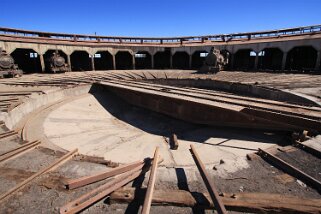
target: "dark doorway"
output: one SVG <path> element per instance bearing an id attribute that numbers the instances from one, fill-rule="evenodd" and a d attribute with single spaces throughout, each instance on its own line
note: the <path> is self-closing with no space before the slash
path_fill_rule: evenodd
<path id="1" fill-rule="evenodd" d="M 113 69 L 113 59 L 111 54 L 107 51 L 98 51 L 94 56 L 95 70 L 109 70 Z"/>
<path id="2" fill-rule="evenodd" d="M 189 56 L 187 52 L 176 52 L 173 56 L 173 68 L 180 69 L 189 69 Z"/>
<path id="3" fill-rule="evenodd" d="M 193 69 L 197 69 L 201 68 L 208 53 L 207 51 L 195 51 L 192 56 L 192 67 Z"/>
<path id="4" fill-rule="evenodd" d="M 136 69 L 150 69 L 151 67 L 151 55 L 146 51 L 140 51 L 136 53 L 135 56 Z"/>
<path id="5" fill-rule="evenodd" d="M 162 52 L 157 52 L 154 56 L 154 68 L 157 69 L 166 69 L 170 68 L 170 62 L 171 52 L 169 48 L 168 49 L 164 49 L 166 50 Z"/>
<path id="6" fill-rule="evenodd" d="M 256 53 L 250 49 L 241 49 L 236 52 L 234 56 L 234 64 L 233 68 L 236 70 L 250 70 L 254 68 L 255 59 L 256 55 Z"/>
<path id="7" fill-rule="evenodd" d="M 118 51 L 116 55 L 116 69 L 119 70 L 133 69 L 132 55 L 127 51 Z"/>
<path id="8" fill-rule="evenodd" d="M 286 66 L 286 70 L 309 71 L 313 71 L 314 70 L 317 58 L 317 52 L 313 47 L 309 46 L 300 46 L 294 48 L 290 51 L 289 51 L 287 55 Z"/>
<path id="9" fill-rule="evenodd" d="M 42 72 L 41 68 L 40 57 L 39 59 L 39 54 L 32 49 L 24 49 L 18 48 L 12 52 L 11 55 L 14 59 L 16 65 L 17 64 L 20 69 L 23 70 L 24 73 L 37 73 Z"/>
<path id="10" fill-rule="evenodd" d="M 266 48 L 259 52 L 258 55 L 259 59 L 258 64 L 258 69 L 261 70 L 273 70 L 273 71 L 277 70 L 281 70 L 282 66 L 282 64 L 283 52 L 278 48 Z"/>
<path id="11" fill-rule="evenodd" d="M 75 51 L 71 54 L 70 59 L 71 57 L 71 65 L 72 71 L 87 71 L 92 70 L 91 65 L 91 59 L 89 54 L 85 51 Z"/>

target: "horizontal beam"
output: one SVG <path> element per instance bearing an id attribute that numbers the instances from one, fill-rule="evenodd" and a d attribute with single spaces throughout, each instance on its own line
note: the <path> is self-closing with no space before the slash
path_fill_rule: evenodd
<path id="1" fill-rule="evenodd" d="M 265 193 L 223 193 L 220 197 L 227 209 L 231 211 L 259 213 L 292 213 L 313 214 L 321 212 L 321 199 L 301 198 L 288 195 Z M 155 190 L 153 196 L 152 203 L 155 207 L 156 205 L 165 206 L 199 207 L 206 209 L 213 209 L 214 206 L 208 193 L 195 192 L 191 192 L 184 190 L 174 190 L 165 189 L 161 190 Z M 118 190 L 111 194 L 109 202 L 114 203 L 118 202 L 123 203 L 129 203 L 134 201 L 140 204 L 143 202 L 146 189 L 124 188 Z"/>

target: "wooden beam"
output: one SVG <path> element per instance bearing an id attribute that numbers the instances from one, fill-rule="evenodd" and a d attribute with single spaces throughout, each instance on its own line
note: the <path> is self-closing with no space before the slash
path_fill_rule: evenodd
<path id="1" fill-rule="evenodd" d="M 150 212 L 151 205 L 154 189 L 154 185 L 155 185 L 157 169 L 159 156 L 159 147 L 156 147 L 154 154 L 151 171 L 150 174 L 147 189 L 143 206 L 142 210 L 142 214 L 149 214 Z"/>
<path id="2" fill-rule="evenodd" d="M 128 164 L 123 165 L 110 170 L 111 169 L 105 170 L 102 172 L 97 173 L 93 175 L 81 177 L 82 178 L 73 179 L 69 179 L 63 182 L 69 190 L 70 189 L 74 189 L 80 187 L 108 178 L 125 172 L 133 169 L 138 166 L 142 165 L 143 167 L 144 162 L 142 161 L 136 161 L 136 162 Z"/>
<path id="3" fill-rule="evenodd" d="M 178 142 L 177 135 L 176 134 L 172 134 L 171 138 L 170 139 L 170 148 L 173 150 L 177 150 L 178 148 Z"/>
<path id="4" fill-rule="evenodd" d="M 37 177 L 50 171 L 53 170 L 66 161 L 70 159 L 74 155 L 77 153 L 78 149 L 76 149 L 74 150 L 69 152 L 57 160 L 55 161 L 47 167 L 39 171 L 28 178 L 11 189 L 5 193 L 1 195 L 0 196 L 0 202 L 4 199 L 11 195 L 29 183 Z"/>
<path id="5" fill-rule="evenodd" d="M 0 155 L 0 162 L 6 161 L 12 158 L 17 157 L 17 156 L 22 154 L 27 151 L 34 148 L 40 144 L 42 142 L 38 141 L 32 141 L 34 142 L 27 143 L 17 148 L 11 150 Z"/>
<path id="6" fill-rule="evenodd" d="M 205 168 L 205 167 L 197 153 L 196 150 L 193 145 L 190 145 L 193 157 L 194 157 L 194 160 L 200 172 L 202 178 L 205 184 L 213 202 L 215 206 L 215 208 L 219 214 L 227 214 L 227 212 L 222 201 L 221 200 L 217 191 L 217 189 L 213 181 L 214 180 L 211 180 Z"/>
<path id="7" fill-rule="evenodd" d="M 312 177 L 304 172 L 291 165 L 283 160 L 268 152 L 261 149 L 259 149 L 258 153 L 262 158 L 270 163 L 275 166 L 279 168 L 285 172 L 295 177 L 296 178 L 301 180 L 312 187 L 321 192 L 321 182 Z"/>
<path id="8" fill-rule="evenodd" d="M 109 194 L 121 187 L 125 185 L 139 176 L 142 172 L 142 167 L 141 165 L 129 171 L 124 173 L 118 177 L 95 189 L 85 194 L 71 202 L 68 203 L 59 209 L 61 214 L 66 214 L 77 213 L 95 203 L 105 197 Z"/>
<path id="9" fill-rule="evenodd" d="M 291 213 L 314 214 L 319 214 L 321 211 L 321 199 L 301 198 L 288 195 L 265 193 L 257 193 L 224 193 L 224 196 L 219 196 L 228 210 L 240 212 L 263 213 Z M 171 206 L 196 207 L 207 209 L 213 209 L 214 206 L 208 193 L 192 192 L 184 190 L 155 190 L 153 196 L 152 205 Z M 144 199 L 146 189 L 122 188 L 112 193 L 110 197 L 110 203 L 129 203 L 133 201 L 141 203 Z"/>

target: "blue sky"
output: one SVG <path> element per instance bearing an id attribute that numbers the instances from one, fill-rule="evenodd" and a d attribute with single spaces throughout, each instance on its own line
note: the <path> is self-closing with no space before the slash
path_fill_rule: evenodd
<path id="1" fill-rule="evenodd" d="M 116 0 L 112 1 L 104 0 L 1 0 L 0 22 L 0 26 L 33 30 L 56 32 L 90 34 L 122 36 L 183 36 L 243 32 L 275 29 L 308 25 L 321 24 L 321 0 L 231 0 L 227 1 L 209 0 L 194 1 L 190 0 Z"/>

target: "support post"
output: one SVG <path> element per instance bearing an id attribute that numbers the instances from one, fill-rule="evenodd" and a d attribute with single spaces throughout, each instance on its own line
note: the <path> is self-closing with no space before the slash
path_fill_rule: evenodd
<path id="1" fill-rule="evenodd" d="M 189 57 L 189 69 L 192 69 L 192 54 L 190 54 Z"/>
<path id="2" fill-rule="evenodd" d="M 44 73 L 45 71 L 44 55 L 43 54 L 39 54 L 41 66 L 41 72 Z"/>
<path id="3" fill-rule="evenodd" d="M 135 53 L 133 53 L 132 56 L 132 67 L 135 71 L 136 67 L 135 56 Z"/>
<path id="4" fill-rule="evenodd" d="M 284 52 L 283 55 L 282 62 L 282 66 L 281 70 L 284 71 L 285 69 L 287 57 L 288 52 Z"/>
<path id="5" fill-rule="evenodd" d="M 92 71 L 95 71 L 95 65 L 94 58 L 94 54 L 92 54 L 91 57 L 91 65 Z"/>
<path id="6" fill-rule="evenodd" d="M 112 55 L 113 66 L 113 70 L 116 70 L 116 62 L 115 55 Z"/>
<path id="7" fill-rule="evenodd" d="M 69 56 L 67 53 L 67 62 L 69 69 L 70 73 L 72 71 L 71 64 L 70 54 Z"/>

